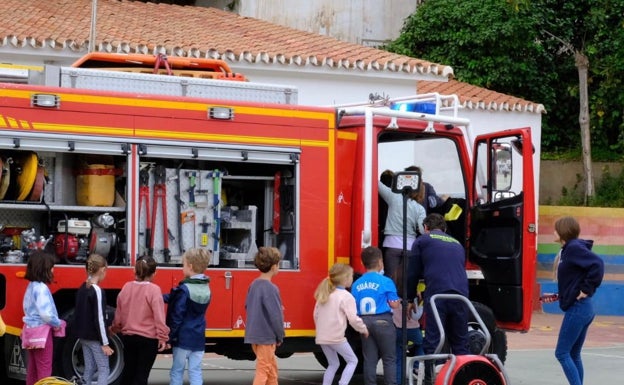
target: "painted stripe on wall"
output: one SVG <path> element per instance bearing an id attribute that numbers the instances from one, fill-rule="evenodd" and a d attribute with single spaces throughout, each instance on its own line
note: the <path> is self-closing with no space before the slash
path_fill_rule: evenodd
<path id="1" fill-rule="evenodd" d="M 561 206 L 539 206 L 538 262 L 552 262 L 553 256 L 559 251 L 560 245 L 554 242 L 554 223 L 559 217 L 567 215 L 573 216 L 579 221 L 581 228 L 580 238 L 594 240 L 593 251 L 604 258 L 606 264 L 624 265 L 624 209 L 614 208 L 571 207 Z"/>
<path id="2" fill-rule="evenodd" d="M 540 294 L 557 292 L 557 285 L 551 277 L 554 259 L 560 248 L 559 244 L 554 242 L 554 223 L 559 217 L 569 215 L 574 217 L 579 221 L 581 228 L 580 238 L 594 240 L 593 251 L 605 261 L 605 278 L 594 296 L 594 307 L 597 314 L 604 315 L 624 315 L 624 301 L 620 301 L 624 293 L 624 282 L 622 278 L 624 274 L 624 209 L 614 208 L 571 207 L 557 206 L 539 206 L 539 217 L 538 252 L 537 259 L 538 277 L 542 277 L 538 282 L 540 289 Z M 562 313 L 557 303 L 542 304 L 542 310 L 547 313 Z"/>

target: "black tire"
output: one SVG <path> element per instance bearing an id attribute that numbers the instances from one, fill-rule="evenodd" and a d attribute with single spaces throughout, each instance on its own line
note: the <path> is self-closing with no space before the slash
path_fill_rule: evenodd
<path id="1" fill-rule="evenodd" d="M 317 361 L 322 367 L 326 369 L 328 365 L 327 359 L 322 351 L 314 351 L 313 354 Z M 359 352 L 355 352 L 358 359 L 358 364 L 354 373 L 355 374 L 363 374 L 363 357 L 360 350 Z M 340 376 L 345 367 L 346 364 L 341 356 L 339 356 L 340 366 L 336 373 L 336 376 Z"/>
<path id="2" fill-rule="evenodd" d="M 8 364 L 9 354 L 12 350 L 15 343 L 18 337 L 13 336 L 5 333 L 5 337 L 0 337 L 0 379 L 2 379 L 2 384 L 11 385 L 23 385 L 23 380 L 14 379 L 8 377 L 7 368 Z"/>
<path id="3" fill-rule="evenodd" d="M 507 341 L 505 332 L 497 328 L 495 318 L 491 309 L 483 304 L 474 301 L 472 304 L 486 327 L 491 337 L 490 345 L 486 353 L 499 355 L 498 356 L 503 364 L 507 356 Z M 480 351 L 485 344 L 485 335 L 481 329 L 481 327 L 474 316 L 470 313 L 468 327 L 469 349 L 472 354 L 479 354 Z"/>
<path id="4" fill-rule="evenodd" d="M 345 334 L 350 345 L 356 355 L 358 359 L 358 364 L 355 371 L 355 374 L 359 374 L 363 373 L 363 356 L 362 351 L 360 334 L 348 325 Z M 318 349 L 318 351 L 313 352 L 314 355 L 319 364 L 325 368 L 327 368 L 328 364 L 327 359 L 322 351 Z M 341 374 L 346 364 L 345 363 L 341 356 L 339 356 L 340 366 L 336 374 L 338 376 Z"/>
<path id="5" fill-rule="evenodd" d="M 67 335 L 65 338 L 55 339 L 54 354 L 54 374 L 69 379 L 74 378 L 81 378 L 84 372 L 84 359 L 82 351 L 82 345 L 78 339 L 72 335 L 71 330 L 74 308 L 63 314 L 61 318 L 68 322 Z M 124 359 L 123 344 L 120 338 L 116 334 L 109 336 L 109 345 L 115 353 L 109 357 L 109 371 L 108 384 L 117 385 L 121 383 L 121 377 L 124 364 Z M 106 311 L 110 320 L 114 319 L 115 308 L 107 305 Z"/>
<path id="6" fill-rule="evenodd" d="M 84 370 L 84 360 L 82 350 L 82 345 L 78 339 L 70 336 L 64 339 L 60 350 L 61 354 L 54 360 L 58 363 L 59 375 L 68 379 L 74 377 L 78 378 L 83 376 Z M 121 384 L 121 376 L 124 364 L 123 353 L 123 345 L 119 337 L 114 335 L 109 337 L 109 345 L 114 350 L 114 354 L 109 357 L 109 363 L 110 371 L 108 380 L 108 384 Z"/>
<path id="7" fill-rule="evenodd" d="M 321 351 L 314 351 L 313 354 L 317 361 L 322 367 L 326 369 L 328 365 L 327 359 L 323 352 Z"/>
<path id="8" fill-rule="evenodd" d="M 507 356 L 508 347 L 507 343 L 507 339 L 505 331 L 497 328 L 492 338 L 492 343 L 490 349 L 490 353 L 496 354 L 501 362 L 504 364 L 506 360 Z"/>

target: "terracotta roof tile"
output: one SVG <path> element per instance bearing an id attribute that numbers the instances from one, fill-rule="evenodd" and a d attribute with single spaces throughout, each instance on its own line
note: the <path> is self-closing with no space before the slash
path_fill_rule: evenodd
<path id="1" fill-rule="evenodd" d="M 436 93 L 450 95 L 454 94 L 458 96 L 460 104 L 464 108 L 476 110 L 491 110 L 515 112 L 530 112 L 539 114 L 546 113 L 544 106 L 540 104 L 472 85 L 455 80 L 449 80 L 448 82 L 422 81 L 417 81 L 417 94 Z"/>
<path id="2" fill-rule="evenodd" d="M 191 7 L 117 0 L 98 0 L 97 50 L 124 53 L 145 53 L 164 52 L 170 55 L 218 58 L 234 62 L 238 61 L 272 63 L 288 65 L 344 68 L 361 71 L 380 71 L 429 74 L 446 78 L 453 73 L 450 67 L 365 46 L 340 41 L 333 38 L 281 26 L 257 19 L 240 16 L 213 8 Z M 58 50 L 86 51 L 90 32 L 91 0 L 1 0 L 0 5 L 0 53 L 4 46 L 16 47 L 50 48 Z M 418 93 L 457 94 L 464 108 L 475 109 L 545 113 L 543 105 L 453 80 L 448 82 L 418 81 Z"/>
<path id="3" fill-rule="evenodd" d="M 314 34 L 211 8 L 112 0 L 98 0 L 96 50 L 129 53 L 145 53 L 164 52 L 171 55 L 221 58 L 232 61 L 242 61 L 322 66 L 341 67 L 358 70 L 432 74 L 445 78 L 453 73 L 451 67 L 338 40 L 330 37 Z M 39 48 L 46 47 L 76 51 L 86 51 L 90 32 L 91 0 L 1 0 L 0 5 L 0 53 L 3 46 L 21 47 L 27 45 Z"/>

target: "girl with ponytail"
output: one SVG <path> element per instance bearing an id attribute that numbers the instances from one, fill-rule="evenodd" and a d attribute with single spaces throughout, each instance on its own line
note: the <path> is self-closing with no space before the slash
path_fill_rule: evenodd
<path id="1" fill-rule="evenodd" d="M 345 336 L 345 331 L 348 323 L 365 337 L 368 337 L 368 330 L 361 318 L 357 315 L 355 299 L 346 289 L 353 283 L 353 267 L 337 262 L 329 271 L 329 275 L 319 284 L 314 294 L 316 301 L 313 315 L 316 327 L 316 343 L 319 344 L 328 361 L 328 365 L 323 380 L 323 385 L 331 385 L 340 364 L 338 355 L 342 356 L 346 363 L 338 384 L 347 385 L 350 381 L 356 368 L 358 360 Z"/>
<path id="2" fill-rule="evenodd" d="M 109 346 L 108 327 L 112 321 L 108 319 L 106 311 L 107 304 L 104 290 L 100 288 L 100 282 L 105 278 L 107 269 L 107 260 L 99 254 L 91 254 L 86 263 L 87 280 L 81 285 L 76 295 L 76 303 L 72 327 L 74 335 L 81 340 L 84 362 L 84 371 L 82 379 L 85 384 L 91 384 L 95 374 L 97 371 L 97 385 L 107 385 L 109 373 L 109 356 L 114 353 L 113 349 Z"/>

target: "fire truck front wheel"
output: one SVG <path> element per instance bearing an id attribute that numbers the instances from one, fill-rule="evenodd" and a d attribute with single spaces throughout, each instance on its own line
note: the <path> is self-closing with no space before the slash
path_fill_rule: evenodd
<path id="1" fill-rule="evenodd" d="M 492 310 L 487 306 L 481 303 L 472 301 L 472 303 L 479 316 L 488 330 L 491 337 L 490 345 L 488 351 L 485 353 L 496 354 L 503 363 L 505 362 L 507 355 L 507 340 L 505 332 L 497 327 L 495 318 Z M 479 324 L 472 314 L 470 315 L 468 329 L 469 349 L 472 354 L 478 354 L 484 345 L 485 343 L 485 336 Z"/>
<path id="2" fill-rule="evenodd" d="M 3 337 L 0 337 L 0 377 L 3 385 L 24 385 L 25 374 L 19 379 L 9 377 L 9 367 L 20 369 L 19 365 L 21 362 L 21 369 L 25 369 L 22 359 L 17 359 L 12 362 L 12 358 L 20 357 L 20 355 L 13 355 L 12 353 L 22 350 L 17 346 L 21 346 L 20 339 L 16 336 L 6 333 Z M 26 354 L 24 351 L 22 354 Z M 13 376 L 18 376 L 14 374 Z"/>
<path id="3" fill-rule="evenodd" d="M 345 331 L 345 335 L 354 352 L 358 358 L 358 364 L 355 371 L 356 374 L 360 374 L 363 373 L 363 358 L 361 344 L 361 339 L 360 334 L 356 331 L 349 325 Z M 313 352 L 314 356 L 319 364 L 325 368 L 329 365 L 326 357 L 320 348 Z M 337 372 L 337 376 L 341 374 L 346 364 L 341 356 L 339 356 L 340 366 Z"/>
<path id="4" fill-rule="evenodd" d="M 60 357 L 54 360 L 59 364 L 58 369 L 63 378 L 81 377 L 84 372 L 84 361 L 82 349 L 82 345 L 79 340 L 73 337 L 66 337 L 62 346 Z M 108 384 L 120 384 L 122 371 L 124 363 L 123 356 L 123 345 L 118 336 L 113 335 L 109 337 L 109 346 L 114 350 L 114 354 L 109 357 L 109 363 L 110 371 L 108 380 Z"/>

